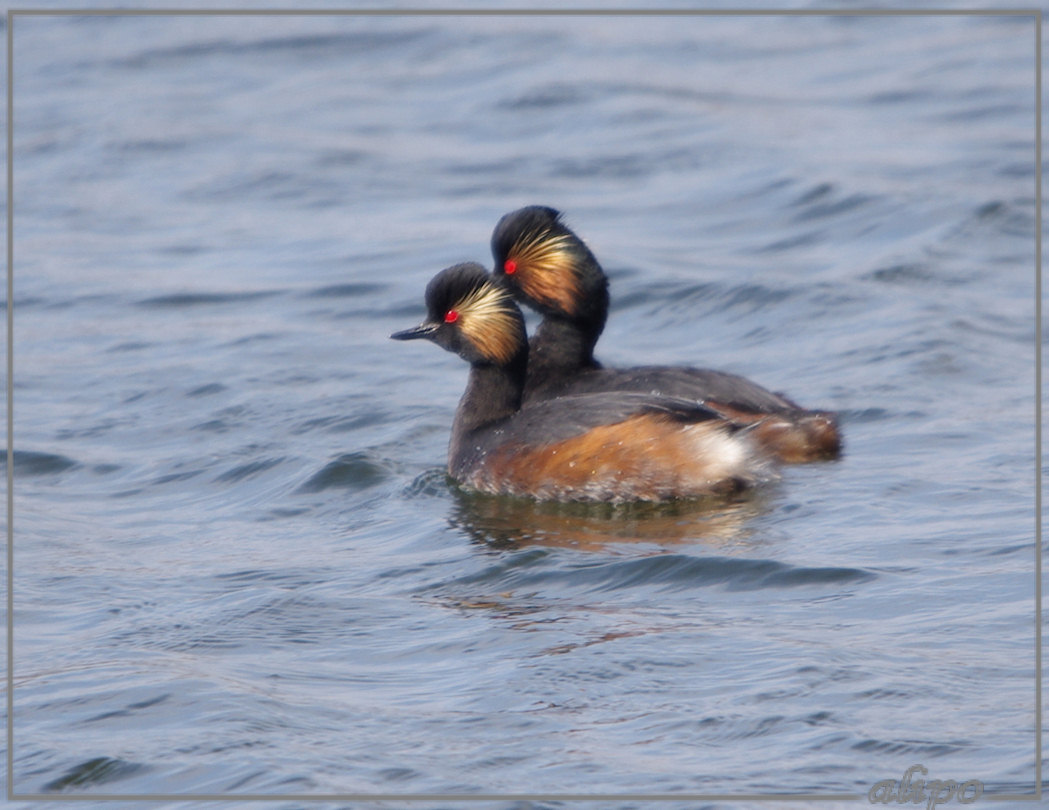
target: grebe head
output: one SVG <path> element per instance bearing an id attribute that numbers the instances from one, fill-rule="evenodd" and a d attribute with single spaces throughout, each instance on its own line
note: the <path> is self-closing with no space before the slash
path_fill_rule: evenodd
<path id="1" fill-rule="evenodd" d="M 451 266 L 438 273 L 426 287 L 427 319 L 417 327 L 395 333 L 390 337 L 397 340 L 427 339 L 475 364 L 508 366 L 527 352 L 527 339 L 522 315 L 508 292 L 494 283 L 485 269 L 479 264 L 470 262 Z"/>
<path id="2" fill-rule="evenodd" d="M 495 264 L 493 275 L 513 293 L 514 297 L 548 317 L 558 317 L 577 322 L 599 332 L 603 328 L 609 304 L 607 278 L 593 254 L 582 240 L 564 224 L 560 211 L 544 206 L 528 206 L 505 215 L 498 223 L 493 233 L 491 244 Z"/>

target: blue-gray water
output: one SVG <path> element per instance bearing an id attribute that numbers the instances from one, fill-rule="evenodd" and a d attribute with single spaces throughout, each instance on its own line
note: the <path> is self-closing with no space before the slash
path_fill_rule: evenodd
<path id="1" fill-rule="evenodd" d="M 21 17 L 15 20 L 14 790 L 19 793 L 176 794 L 526 793 L 857 794 L 922 763 L 932 779 L 981 780 L 987 795 L 1032 792 L 1035 781 L 1035 329 L 1034 36 L 1031 18 L 410 17 L 388 18 Z M 531 202 L 560 207 L 610 272 L 614 307 L 598 354 L 607 364 L 692 363 L 738 371 L 809 406 L 839 410 L 848 448 L 839 462 L 790 468 L 761 495 L 722 509 L 561 507 L 467 495 L 442 474 L 449 426 L 467 367 L 434 346 L 392 343 L 386 336 L 421 319 L 423 286 L 440 267 L 471 258 L 490 264 L 488 235 L 501 214 Z"/>

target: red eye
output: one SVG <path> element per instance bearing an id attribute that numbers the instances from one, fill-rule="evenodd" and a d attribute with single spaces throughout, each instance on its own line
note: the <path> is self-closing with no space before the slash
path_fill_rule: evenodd
<path id="1" fill-rule="evenodd" d="M 517 269 L 517 262 L 512 259 L 507 259 L 504 264 L 504 269 L 507 274 L 514 274 Z"/>
<path id="2" fill-rule="evenodd" d="M 447 312 L 444 317 L 444 321 L 447 323 L 455 323 L 459 317 L 459 313 L 454 309 Z"/>

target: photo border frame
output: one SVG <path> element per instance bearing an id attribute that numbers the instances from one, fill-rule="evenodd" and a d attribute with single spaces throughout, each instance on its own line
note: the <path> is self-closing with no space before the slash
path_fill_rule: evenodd
<path id="1" fill-rule="evenodd" d="M 747 17 L 774 16 L 961 17 L 988 16 L 1031 17 L 1034 23 L 1035 89 L 1035 469 L 1034 573 L 1035 637 L 1035 781 L 1032 794 L 984 793 L 981 798 L 988 801 L 1042 801 L 1042 786 L 1042 296 L 1042 10 L 1035 8 L 980 9 L 749 9 L 726 10 L 659 8 L 650 9 L 610 8 L 529 9 L 451 8 L 417 9 L 195 9 L 159 8 L 155 9 L 9 9 L 6 13 L 6 186 L 6 259 L 7 263 L 6 312 L 6 441 L 6 564 L 7 671 L 6 676 L 6 798 L 10 801 L 186 801 L 289 802 L 395 801 L 404 802 L 439 801 L 469 802 L 490 801 L 780 801 L 861 801 L 869 797 L 859 793 L 534 793 L 499 794 L 405 793 L 271 794 L 239 793 L 119 794 L 103 793 L 17 793 L 14 788 L 14 336 L 13 278 L 14 274 L 14 21 L 19 17 L 64 16 L 340 16 L 433 17 L 614 16 Z"/>

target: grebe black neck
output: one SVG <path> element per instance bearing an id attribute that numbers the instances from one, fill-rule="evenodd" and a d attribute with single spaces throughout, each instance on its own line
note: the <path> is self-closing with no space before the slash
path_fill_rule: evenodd
<path id="1" fill-rule="evenodd" d="M 522 350 L 506 365 L 497 365 L 490 363 L 472 363 L 466 389 L 458 405 L 452 427 L 451 442 L 452 452 L 469 439 L 470 434 L 477 430 L 512 416 L 522 405 L 528 357 L 527 342 L 521 341 Z"/>
<path id="2" fill-rule="evenodd" d="M 525 393 L 526 399 L 541 391 L 545 395 L 555 395 L 562 388 L 577 378 L 580 373 L 601 368 L 600 363 L 594 359 L 593 352 L 596 338 L 580 329 L 573 322 L 560 318 L 546 317 L 530 339 L 529 363 Z"/>

